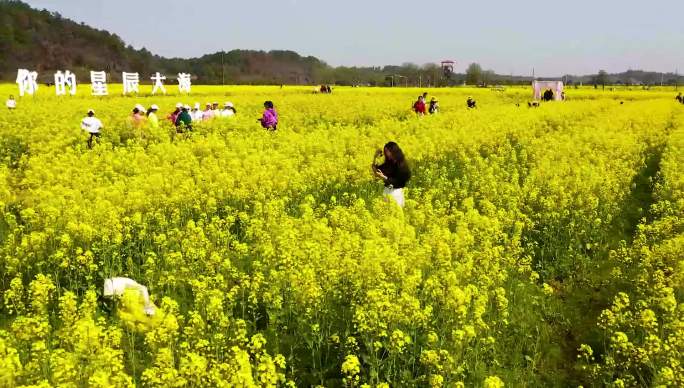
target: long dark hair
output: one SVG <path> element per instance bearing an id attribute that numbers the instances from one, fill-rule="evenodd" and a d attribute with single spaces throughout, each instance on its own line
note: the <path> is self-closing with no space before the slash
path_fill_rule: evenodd
<path id="1" fill-rule="evenodd" d="M 406 167 L 406 162 L 405 157 L 403 152 L 396 142 L 389 142 L 385 144 L 384 149 L 388 150 L 392 157 L 392 162 L 396 164 L 400 167 Z"/>

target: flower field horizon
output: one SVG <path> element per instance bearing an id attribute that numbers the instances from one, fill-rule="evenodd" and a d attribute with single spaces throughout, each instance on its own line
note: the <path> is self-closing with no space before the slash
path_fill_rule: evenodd
<path id="1" fill-rule="evenodd" d="M 87 85 L 79 86 L 79 95 L 56 97 L 53 89 L 41 86 L 36 96 L 17 99 L 17 109 L 0 115 L 0 387 L 235 387 L 313 386 L 336 387 L 447 387 L 684 386 L 684 105 L 675 102 L 673 88 L 566 89 L 567 100 L 528 109 L 532 88 L 517 86 L 500 91 L 483 88 L 334 88 L 333 94 L 314 94 L 309 86 L 194 86 L 190 95 L 122 96 L 120 85 L 111 85 L 109 97 L 89 97 Z M 374 151 L 395 140 L 404 151 L 412 171 L 403 210 L 382 196 L 382 184 L 374 180 L 370 168 Z M 165 118 L 178 101 L 187 104 L 231 101 L 238 114 L 193 125 L 193 130 L 179 135 Z M 129 277 L 146 286 L 158 311 L 147 317 L 139 294 L 129 292 L 114 301 L 103 297 L 104 278 Z M 159 106 L 160 127 L 131 125 L 128 117 L 135 104 Z M 91 150 L 79 122 L 91 108 L 104 125 L 101 137 Z M 412 102 L 425 91 L 440 101 L 440 113 L 418 117 L 411 111 Z M 258 122 L 265 100 L 273 101 L 281 119 L 277 131 L 263 131 Z M 16 85 L 3 84 L 0 95 L 15 94 Z M 478 109 L 466 108 L 467 97 L 477 100 Z"/>

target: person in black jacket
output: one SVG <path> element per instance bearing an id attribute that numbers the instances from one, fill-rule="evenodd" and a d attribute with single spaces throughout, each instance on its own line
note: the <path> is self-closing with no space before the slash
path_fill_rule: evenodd
<path id="1" fill-rule="evenodd" d="M 389 142 L 385 145 L 383 150 L 377 150 L 375 154 L 372 166 L 374 177 L 382 181 L 385 187 L 383 193 L 388 197 L 392 197 L 400 207 L 404 207 L 404 198 L 403 189 L 411 177 L 411 173 L 403 152 L 396 142 Z M 380 164 L 376 163 L 378 158 L 384 154 L 384 163 Z"/>
<path id="2" fill-rule="evenodd" d="M 475 101 L 472 97 L 468 97 L 467 101 L 466 101 L 468 109 L 473 109 L 477 108 L 476 103 L 476 99 Z"/>

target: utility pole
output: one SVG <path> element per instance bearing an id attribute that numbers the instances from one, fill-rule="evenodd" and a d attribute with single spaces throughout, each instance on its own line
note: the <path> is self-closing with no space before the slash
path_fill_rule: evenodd
<path id="1" fill-rule="evenodd" d="M 225 85 L 224 65 L 224 52 L 222 49 L 221 56 L 222 74 L 222 85 Z"/>
<path id="2" fill-rule="evenodd" d="M 422 74 L 420 74 L 419 77 L 419 88 L 422 88 Z"/>
<path id="3" fill-rule="evenodd" d="M 676 69 L 675 72 L 675 89 L 677 92 L 678 88 L 678 80 L 679 82 L 678 75 L 678 69 Z"/>

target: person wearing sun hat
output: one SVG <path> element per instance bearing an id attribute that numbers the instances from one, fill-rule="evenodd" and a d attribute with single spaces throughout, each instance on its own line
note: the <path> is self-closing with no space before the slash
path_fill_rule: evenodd
<path id="1" fill-rule="evenodd" d="M 103 126 L 102 122 L 97 118 L 95 116 L 95 111 L 92 109 L 88 109 L 86 117 L 82 119 L 81 124 L 81 128 L 90 134 L 87 144 L 89 149 L 92 149 L 92 142 L 94 137 L 100 138 L 100 130 Z"/>
<path id="2" fill-rule="evenodd" d="M 177 133 L 183 133 L 185 129 L 192 130 L 192 118 L 189 113 L 190 107 L 189 105 L 184 105 L 181 109 L 181 113 L 179 114 L 175 124 L 177 129 Z"/>
<path id="3" fill-rule="evenodd" d="M 264 107 L 265 109 L 263 113 L 262 118 L 256 120 L 261 123 L 262 127 L 268 130 L 275 131 L 277 130 L 278 121 L 279 121 L 277 112 L 274 107 L 274 103 L 270 100 L 264 102 Z"/>
<path id="4" fill-rule="evenodd" d="M 203 117 L 203 113 L 201 109 L 201 104 L 198 102 L 196 102 L 190 112 L 193 121 L 199 122 L 202 121 Z"/>
<path id="5" fill-rule="evenodd" d="M 234 116 L 236 114 L 236 110 L 232 102 L 226 102 L 224 105 L 224 109 L 220 111 L 220 117 L 225 118 Z"/>
<path id="6" fill-rule="evenodd" d="M 145 107 L 139 104 L 136 104 L 129 119 L 132 126 L 136 128 L 138 128 L 144 125 L 145 121 Z"/>
<path id="7" fill-rule="evenodd" d="M 177 120 L 177 119 L 181 112 L 183 106 L 184 105 L 180 102 L 176 104 L 175 109 L 167 118 L 174 126 Z"/>
<path id="8" fill-rule="evenodd" d="M 215 114 L 213 110 L 212 109 L 212 103 L 208 102 L 205 105 L 205 109 L 203 112 L 202 120 L 206 121 L 214 118 L 215 116 Z"/>
<path id="9" fill-rule="evenodd" d="M 151 128 L 158 128 L 159 126 L 159 122 L 158 118 L 156 114 L 159 108 L 156 104 L 152 104 L 146 113 L 148 122 L 149 122 Z"/>

